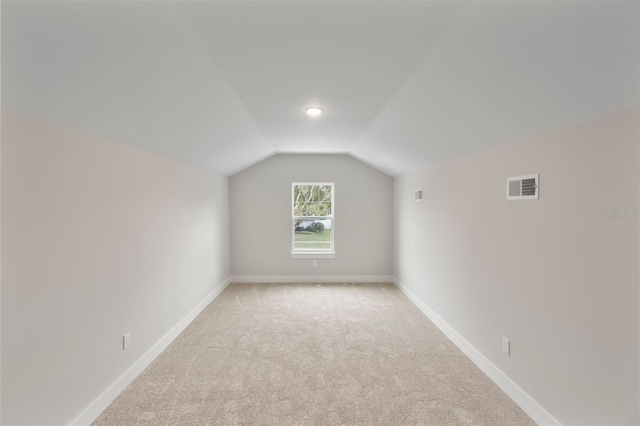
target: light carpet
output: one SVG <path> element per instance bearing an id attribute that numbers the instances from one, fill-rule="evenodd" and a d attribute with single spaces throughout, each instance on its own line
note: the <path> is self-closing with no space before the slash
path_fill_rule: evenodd
<path id="1" fill-rule="evenodd" d="M 95 425 L 310 425 L 531 425 L 536 424 L 452 343 L 392 284 L 347 283 L 333 284 L 232 284 L 199 315 L 190 325 L 95 421 Z"/>

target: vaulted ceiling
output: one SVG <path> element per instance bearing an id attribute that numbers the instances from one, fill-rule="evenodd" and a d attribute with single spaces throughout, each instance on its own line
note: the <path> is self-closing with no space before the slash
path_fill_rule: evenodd
<path id="1" fill-rule="evenodd" d="M 640 103 L 640 4 L 636 2 L 484 1 L 463 2 L 399 1 L 2 1 L 2 105 L 229 176 L 275 153 L 347 153 L 393 176 L 569 125 Z M 308 105 L 321 105 L 326 112 L 312 119 L 302 111 Z"/>

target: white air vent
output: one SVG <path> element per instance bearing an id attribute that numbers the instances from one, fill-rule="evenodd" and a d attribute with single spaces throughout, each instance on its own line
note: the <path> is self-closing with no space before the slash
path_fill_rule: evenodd
<path id="1" fill-rule="evenodd" d="M 423 201 L 423 190 L 421 189 L 418 189 L 414 190 L 414 201 Z"/>
<path id="2" fill-rule="evenodd" d="M 532 174 L 529 175 L 507 178 L 506 195 L 506 200 L 531 200 L 539 198 L 539 174 Z"/>

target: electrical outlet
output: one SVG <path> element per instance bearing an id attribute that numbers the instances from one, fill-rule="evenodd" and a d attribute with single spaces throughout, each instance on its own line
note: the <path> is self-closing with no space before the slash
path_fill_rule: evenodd
<path id="1" fill-rule="evenodd" d="M 510 355 L 510 340 L 505 337 L 503 337 L 502 340 L 502 351 L 508 355 Z"/>
<path id="2" fill-rule="evenodd" d="M 212 272 L 212 279 L 215 280 L 216 278 L 216 274 L 215 270 L 213 271 Z"/>
<path id="3" fill-rule="evenodd" d="M 318 263 L 317 264 L 317 260 L 313 260 L 312 263 L 313 267 L 317 267 Z"/>
<path id="4" fill-rule="evenodd" d="M 130 346 L 131 342 L 131 337 L 130 333 L 126 333 L 123 337 L 123 350 L 125 350 Z"/>

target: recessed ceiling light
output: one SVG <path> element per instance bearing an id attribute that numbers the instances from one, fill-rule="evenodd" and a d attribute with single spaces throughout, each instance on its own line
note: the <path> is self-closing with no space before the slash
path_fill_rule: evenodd
<path id="1" fill-rule="evenodd" d="M 311 116 L 316 116 L 320 115 L 323 111 L 323 109 L 319 107 L 309 107 L 305 108 L 305 110 L 306 113 Z"/>

